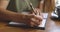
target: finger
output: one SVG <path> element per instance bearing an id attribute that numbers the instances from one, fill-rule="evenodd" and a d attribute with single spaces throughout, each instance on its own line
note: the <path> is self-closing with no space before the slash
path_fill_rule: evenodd
<path id="1" fill-rule="evenodd" d="M 31 23 L 31 27 L 39 26 L 36 24 L 37 23 L 31 22 Z"/>
<path id="2" fill-rule="evenodd" d="M 31 14 L 29 18 L 33 18 L 37 20 L 42 21 L 43 18 L 42 17 L 38 15 L 39 16 L 32 14 Z"/>
<path id="3" fill-rule="evenodd" d="M 37 9 L 37 15 L 39 15 L 39 11 Z"/>
<path id="4" fill-rule="evenodd" d="M 35 24 L 32 22 L 30 24 L 31 27 L 34 27 Z"/>
<path id="5" fill-rule="evenodd" d="M 37 20 L 42 21 L 43 17 L 42 19 L 42 16 L 36 15 L 32 18 L 35 18 Z"/>
<path id="6" fill-rule="evenodd" d="M 41 24 L 40 23 L 40 21 L 32 18 L 32 20 L 31 18 L 32 22 L 36 24 L 37 25 Z"/>
<path id="7" fill-rule="evenodd" d="M 37 14 L 38 16 L 40 12 L 40 9 L 36 8 Z"/>

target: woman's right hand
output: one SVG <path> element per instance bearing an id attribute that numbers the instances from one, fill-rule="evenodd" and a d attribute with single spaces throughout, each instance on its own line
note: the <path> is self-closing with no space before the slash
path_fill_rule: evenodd
<path id="1" fill-rule="evenodd" d="M 14 17 L 14 21 L 18 22 L 22 23 L 21 22 L 26 24 L 32 27 L 37 26 L 39 25 L 42 20 L 42 17 L 41 16 L 37 16 L 33 14 L 17 14 L 15 18 Z"/>

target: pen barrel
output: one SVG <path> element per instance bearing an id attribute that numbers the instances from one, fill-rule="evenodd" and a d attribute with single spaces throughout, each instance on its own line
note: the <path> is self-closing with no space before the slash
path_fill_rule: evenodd
<path id="1" fill-rule="evenodd" d="M 32 13 L 36 14 L 34 9 L 35 9 L 32 4 L 33 3 L 29 3 L 29 5 L 31 9 L 31 13 Z"/>

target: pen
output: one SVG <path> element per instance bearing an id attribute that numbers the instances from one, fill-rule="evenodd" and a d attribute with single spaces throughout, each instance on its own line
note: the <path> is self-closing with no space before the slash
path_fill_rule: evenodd
<path id="1" fill-rule="evenodd" d="M 33 13 L 36 15 L 36 13 L 32 4 L 29 0 L 29 3 L 28 0 L 25 0 L 26 4 L 27 2 L 28 7 L 31 7 Z"/>

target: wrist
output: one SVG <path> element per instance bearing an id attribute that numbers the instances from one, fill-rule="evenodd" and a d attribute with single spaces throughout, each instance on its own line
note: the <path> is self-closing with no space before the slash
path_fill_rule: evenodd
<path id="1" fill-rule="evenodd" d="M 18 22 L 23 23 L 25 18 L 25 15 L 20 13 L 17 13 L 13 16 L 12 21 L 14 21 Z"/>

